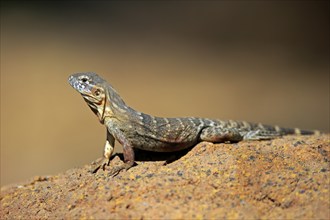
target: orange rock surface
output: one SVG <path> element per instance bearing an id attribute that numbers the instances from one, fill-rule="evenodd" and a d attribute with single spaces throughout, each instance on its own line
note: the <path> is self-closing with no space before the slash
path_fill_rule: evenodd
<path id="1" fill-rule="evenodd" d="M 273 219 L 290 219 L 294 218 L 313 219 L 330 219 L 329 197 L 330 173 L 329 167 L 330 159 L 330 147 L 329 134 L 319 136 L 289 136 L 268 141 L 259 141 L 243 142 L 232 144 L 213 144 L 204 142 L 197 145 L 179 159 L 165 165 L 163 161 L 137 161 L 138 165 L 113 177 L 107 177 L 107 170 L 92 174 L 88 172 L 89 166 L 72 169 L 54 176 L 36 177 L 32 180 L 25 183 L 1 188 L 1 204 L 0 215 L 1 219 L 44 219 L 48 218 L 87 219 L 209 219 L 258 219 L 262 218 Z M 109 166 L 115 166 L 123 162 L 116 156 Z"/>

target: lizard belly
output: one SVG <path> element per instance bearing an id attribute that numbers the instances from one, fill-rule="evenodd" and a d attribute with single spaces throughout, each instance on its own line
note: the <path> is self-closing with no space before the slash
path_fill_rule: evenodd
<path id="1" fill-rule="evenodd" d="M 134 148 L 150 151 L 159 152 L 173 152 L 182 150 L 190 147 L 198 143 L 198 136 L 195 132 L 179 133 L 172 131 L 167 132 L 165 136 L 163 132 L 161 134 L 157 129 L 153 130 L 147 129 L 141 127 L 130 131 L 126 133 L 129 140 L 132 144 Z"/>
<path id="2" fill-rule="evenodd" d="M 197 143 L 197 140 L 182 141 L 180 142 L 160 140 L 153 137 L 145 136 L 141 136 L 139 137 L 135 137 L 132 141 L 133 147 L 138 149 L 150 151 L 159 152 L 173 152 L 182 150 L 191 147 Z"/>

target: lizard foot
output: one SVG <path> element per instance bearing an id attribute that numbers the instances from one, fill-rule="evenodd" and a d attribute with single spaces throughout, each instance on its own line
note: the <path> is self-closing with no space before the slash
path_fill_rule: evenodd
<path id="1" fill-rule="evenodd" d="M 90 172 L 92 173 L 96 173 L 101 167 L 103 171 L 104 169 L 105 171 L 105 166 L 108 166 L 109 164 L 109 159 L 102 157 L 104 158 L 100 158 L 95 161 L 94 161 L 91 163 L 91 167 Z"/>
<path id="2" fill-rule="evenodd" d="M 109 176 L 113 177 L 119 174 L 121 172 L 119 171 L 126 170 L 127 170 L 131 168 L 132 166 L 133 168 L 134 162 L 133 164 L 131 163 L 126 163 L 124 164 L 116 167 L 109 172 L 108 175 Z"/>

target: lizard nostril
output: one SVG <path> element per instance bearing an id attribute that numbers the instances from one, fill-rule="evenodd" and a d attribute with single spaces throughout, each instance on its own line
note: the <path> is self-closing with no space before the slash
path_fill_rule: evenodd
<path id="1" fill-rule="evenodd" d="M 71 75 L 68 79 L 69 84 L 73 85 L 74 81 L 74 77 L 72 76 Z"/>

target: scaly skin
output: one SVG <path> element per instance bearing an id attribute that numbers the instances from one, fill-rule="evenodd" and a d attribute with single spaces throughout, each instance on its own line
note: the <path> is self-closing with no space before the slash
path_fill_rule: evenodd
<path id="1" fill-rule="evenodd" d="M 278 136 L 290 134 L 314 134 L 318 131 L 307 131 L 298 129 L 284 128 L 254 123 L 234 121 L 230 120 L 226 121 L 192 117 L 182 118 L 165 118 L 152 116 L 136 111 L 125 104 L 125 103 L 111 85 L 95 73 L 90 72 L 73 74 L 69 78 L 69 83 L 81 94 L 88 105 L 91 109 L 98 117 L 100 122 L 107 127 L 107 139 L 105 145 L 103 159 L 97 162 L 94 167 L 93 172 L 108 165 L 113 152 L 115 139 L 122 144 L 125 164 L 115 168 L 110 173 L 110 175 L 115 175 L 123 169 L 128 169 L 134 165 L 134 148 L 151 151 L 160 152 L 174 152 L 191 147 L 202 141 L 206 141 L 215 143 L 224 142 L 237 142 L 243 140 L 261 140 L 270 139 Z"/>

